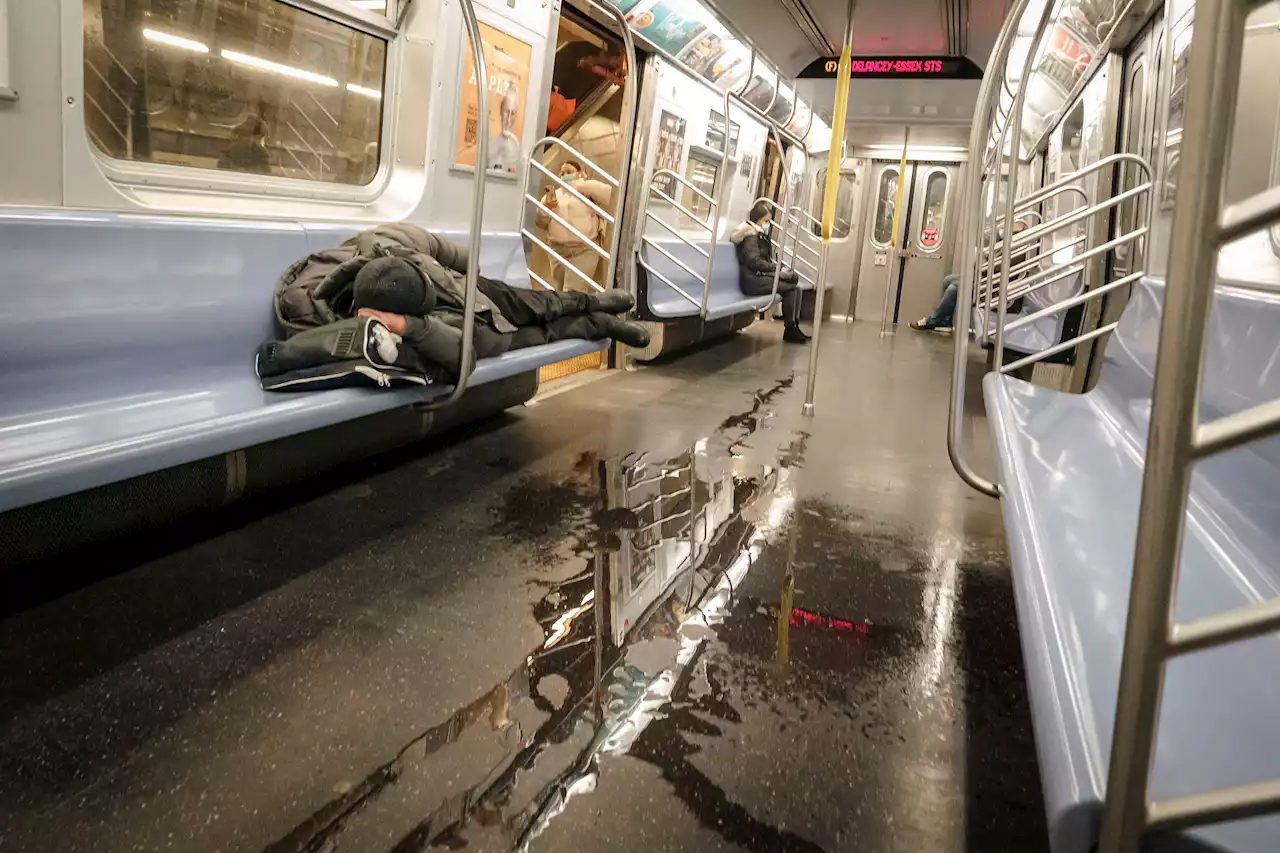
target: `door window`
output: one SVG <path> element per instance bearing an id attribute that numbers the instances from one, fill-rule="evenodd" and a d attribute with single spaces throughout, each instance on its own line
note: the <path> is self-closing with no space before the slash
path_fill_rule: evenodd
<path id="1" fill-rule="evenodd" d="M 948 182 L 947 173 L 941 170 L 931 172 L 926 181 L 919 230 L 917 241 L 919 248 L 925 251 L 933 251 L 939 248 L 942 244 Z"/>
<path id="2" fill-rule="evenodd" d="M 873 231 L 873 242 L 886 247 L 893 239 L 893 226 L 899 179 L 899 173 L 897 168 L 890 167 L 883 170 L 879 179 Z"/>

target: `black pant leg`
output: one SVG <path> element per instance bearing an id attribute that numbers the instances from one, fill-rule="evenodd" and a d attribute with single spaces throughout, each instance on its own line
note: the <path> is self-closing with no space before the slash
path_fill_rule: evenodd
<path id="1" fill-rule="evenodd" d="M 502 333 L 495 330 L 482 320 L 474 323 L 473 350 L 477 359 L 494 357 L 502 354 L 511 349 L 518 348 L 515 341 L 516 333 Z"/>
<path id="2" fill-rule="evenodd" d="M 802 297 L 802 291 L 797 287 L 793 287 L 781 295 L 781 301 L 783 312 L 784 324 L 788 326 L 797 326 L 800 320 Z"/>
<path id="3" fill-rule="evenodd" d="M 541 345 L 569 339 L 598 340 L 608 337 L 607 331 L 610 323 L 617 319 L 602 312 L 559 317 L 540 325 L 521 327 L 516 332 L 503 336 L 509 343 L 506 349 L 513 350 Z"/>
<path id="4" fill-rule="evenodd" d="M 478 288 L 512 324 L 522 327 L 540 325 L 564 316 L 585 314 L 588 310 L 587 299 L 589 294 L 574 292 L 562 292 L 512 287 L 502 282 L 482 277 L 478 281 Z"/>

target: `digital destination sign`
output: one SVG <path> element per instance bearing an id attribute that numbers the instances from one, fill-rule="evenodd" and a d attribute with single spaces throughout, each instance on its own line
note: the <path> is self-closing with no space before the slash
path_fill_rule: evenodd
<path id="1" fill-rule="evenodd" d="M 864 78 L 914 78 L 979 80 L 983 73 L 968 57 L 908 56 L 867 56 L 851 58 L 851 77 Z M 811 62 L 798 77 L 812 79 L 834 79 L 838 72 L 839 57 L 821 57 Z"/>

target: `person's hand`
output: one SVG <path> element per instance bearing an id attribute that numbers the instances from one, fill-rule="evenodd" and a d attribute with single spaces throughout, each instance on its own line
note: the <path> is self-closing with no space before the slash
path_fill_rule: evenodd
<path id="1" fill-rule="evenodd" d="M 407 330 L 407 321 L 403 315 L 375 310 L 370 308 L 363 308 L 358 310 L 358 316 L 372 318 L 378 321 L 394 334 L 403 336 Z"/>
<path id="2" fill-rule="evenodd" d="M 553 210 L 558 209 L 558 195 L 553 191 L 548 193 L 544 198 L 544 204 L 549 208 Z"/>

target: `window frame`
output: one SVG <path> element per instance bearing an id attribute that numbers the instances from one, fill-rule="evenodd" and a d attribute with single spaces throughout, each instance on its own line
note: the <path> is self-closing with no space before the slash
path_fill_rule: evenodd
<path id="1" fill-rule="evenodd" d="M 354 6 L 346 0 L 261 0 L 291 7 L 386 42 L 379 134 L 379 163 L 370 183 L 360 185 L 116 159 L 103 152 L 90 139 L 82 105 L 85 99 L 84 0 L 62 0 L 63 43 L 74 48 L 63 52 L 64 89 L 74 93 L 76 121 L 64 122 L 64 157 L 71 156 L 75 137 L 93 164 L 115 190 L 142 190 L 210 193 L 222 197 L 255 197 L 343 203 L 368 204 L 380 198 L 388 186 L 396 157 L 395 143 L 399 122 L 402 39 L 397 38 L 400 29 L 387 17 Z"/>
<path id="2" fill-rule="evenodd" d="M 951 197 L 952 189 L 952 175 L 942 166 L 931 165 L 925 167 L 924 179 L 921 191 L 921 214 L 922 218 L 927 208 L 929 183 L 935 175 L 941 175 L 944 181 L 944 190 L 942 202 L 943 220 L 943 225 L 939 230 L 939 240 L 932 246 L 924 246 L 920 240 L 922 232 L 917 228 L 913 240 L 918 251 L 932 255 L 941 251 L 947 243 L 948 234 L 946 222 L 947 212 Z"/>
<path id="3" fill-rule="evenodd" d="M 891 234 L 888 241 L 881 241 L 876 238 L 876 223 L 879 217 L 880 202 L 888 200 L 881 198 L 880 189 L 886 175 L 891 172 L 895 174 L 900 182 L 904 179 L 897 164 L 886 164 L 877 176 L 876 187 L 874 195 L 874 205 L 871 211 L 871 218 L 870 241 L 872 245 L 880 249 L 889 249 L 893 242 L 893 235 Z"/>

